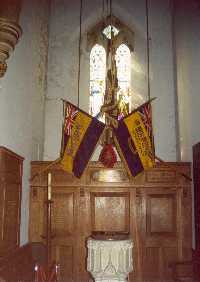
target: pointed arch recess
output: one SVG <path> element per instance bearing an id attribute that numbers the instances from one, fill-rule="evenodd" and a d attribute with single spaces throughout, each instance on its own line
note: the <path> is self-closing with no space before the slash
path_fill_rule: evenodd
<path id="1" fill-rule="evenodd" d="M 103 31 L 110 25 L 111 21 L 109 16 L 105 19 L 104 19 L 95 25 L 87 34 L 87 47 L 90 54 L 90 90 L 89 113 L 93 116 L 97 116 L 103 103 L 105 91 L 106 71 L 106 67 L 107 51 L 109 42 L 108 38 Z M 115 51 L 116 57 L 116 61 L 118 72 L 119 89 L 117 94 L 117 98 L 122 116 L 126 115 L 131 109 L 131 90 L 130 92 L 131 84 L 131 52 L 133 52 L 134 37 L 134 33 L 124 24 L 118 19 L 114 16 L 112 16 L 112 24 L 117 30 L 112 43 Z"/>
<path id="2" fill-rule="evenodd" d="M 111 20 L 109 15 L 106 19 L 103 19 L 91 28 L 87 33 L 87 47 L 89 52 L 95 44 L 99 44 L 103 46 L 104 46 L 105 50 L 107 48 L 108 40 L 104 34 L 101 32 L 110 24 Z M 132 53 L 134 49 L 134 32 L 126 25 L 123 22 L 113 15 L 112 16 L 112 25 L 116 27 L 119 31 L 119 33 L 115 36 L 114 41 L 115 49 L 117 49 L 122 43 L 126 44 L 129 48 Z"/>
<path id="3" fill-rule="evenodd" d="M 95 44 L 91 50 L 90 55 L 90 99 L 89 104 L 90 102 L 89 109 L 89 113 L 93 116 L 97 116 L 97 115 L 100 111 L 101 105 L 102 107 L 105 91 L 105 84 L 106 64 L 106 53 L 105 49 L 102 45 L 98 44 Z"/>

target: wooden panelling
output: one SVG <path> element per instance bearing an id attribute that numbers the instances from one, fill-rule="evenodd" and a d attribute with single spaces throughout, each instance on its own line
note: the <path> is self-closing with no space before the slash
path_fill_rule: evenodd
<path id="1" fill-rule="evenodd" d="M 22 172 L 23 158 L 19 156 L 13 152 L 4 147 L 0 147 L 0 233 L 0 256 L 4 256 L 9 251 L 16 248 L 19 244 L 20 224 L 21 196 L 22 176 Z"/>
<path id="2" fill-rule="evenodd" d="M 143 244 L 142 250 L 144 259 L 144 280 L 149 282 L 149 276 L 153 275 L 151 281 L 172 281 L 172 271 L 169 267 L 169 265 L 172 261 L 176 261 L 182 254 L 182 248 L 181 241 L 183 229 L 179 230 L 179 220 L 181 220 L 181 209 L 178 204 L 180 195 L 179 191 L 174 187 L 170 187 L 167 189 L 162 187 L 158 188 L 151 188 L 149 190 L 143 191 L 142 204 L 144 214 L 146 215 L 142 222 L 143 226 L 142 230 Z M 154 261 L 153 265 L 149 264 L 149 260 Z"/>
<path id="3" fill-rule="evenodd" d="M 92 185 L 96 185 L 100 186 L 103 184 L 105 185 L 109 183 L 112 183 L 112 185 L 118 185 L 124 183 L 125 183 L 125 185 L 129 184 L 129 179 L 127 174 L 125 170 L 121 168 L 113 169 L 100 169 L 98 168 L 94 169 L 90 168 L 88 169 L 87 180 L 87 184 Z"/>
<path id="4" fill-rule="evenodd" d="M 174 262 L 175 258 L 178 258 L 178 254 L 177 249 L 176 247 L 164 247 L 162 251 L 163 261 L 163 276 L 168 282 L 171 279 L 173 274 L 170 265 Z"/>
<path id="5" fill-rule="evenodd" d="M 200 258 L 199 260 L 200 256 L 200 250 L 196 251 L 198 250 L 194 250 L 193 253 L 193 255 L 192 260 L 193 264 L 194 276 L 196 280 L 194 281 L 199 281 L 200 279 Z M 191 262 L 190 263 L 191 265 Z"/>
<path id="6" fill-rule="evenodd" d="M 46 212 L 45 202 L 46 200 L 45 195 L 46 197 L 46 193 L 45 189 L 42 189 L 34 187 L 31 191 L 31 199 L 30 208 L 32 212 L 30 213 L 29 218 L 31 225 L 29 225 L 29 231 L 31 228 L 31 233 L 32 241 L 35 242 L 39 242 L 42 240 L 42 236 L 44 236 L 46 231 L 45 226 L 46 223 L 44 215 Z"/>
<path id="7" fill-rule="evenodd" d="M 129 194 L 121 193 L 108 193 L 110 192 L 104 193 L 100 192 L 98 193 L 91 193 L 91 205 L 92 227 L 92 231 L 101 231 L 122 232 L 129 232 Z"/>
<path id="8" fill-rule="evenodd" d="M 53 203 L 52 208 L 53 206 L 52 213 L 52 227 L 53 233 L 55 233 L 56 237 L 71 236 L 73 236 L 74 232 L 74 208 L 75 210 L 74 203 L 74 194 L 72 193 L 65 193 L 61 191 L 57 191 L 56 193 L 53 193 Z"/>
<path id="9" fill-rule="evenodd" d="M 143 254 L 144 258 L 144 281 L 160 281 L 161 275 L 162 274 L 160 270 L 162 269 L 162 267 L 160 259 L 161 256 L 159 247 L 148 247 L 146 248 L 145 249 L 145 254 Z"/>
<path id="10" fill-rule="evenodd" d="M 30 282 L 34 281 L 35 273 L 34 268 L 36 264 L 44 265 L 45 261 L 45 250 L 44 245 L 43 245 L 39 243 L 30 243 L 32 244 L 27 244 L 19 248 L 19 247 L 14 249 L 5 255 L 4 258 L 0 259 L 0 281 L 17 282 L 21 281 L 22 282 Z"/>
<path id="11" fill-rule="evenodd" d="M 79 189 L 72 187 L 53 187 L 52 194 L 52 253 L 52 257 L 56 260 L 60 267 L 60 281 L 77 281 L 78 273 L 78 269 L 79 265 L 73 263 L 78 260 L 80 255 L 79 248 L 79 241 L 80 239 L 78 233 L 79 229 L 78 222 L 78 217 Z"/>
<path id="12" fill-rule="evenodd" d="M 193 146 L 193 169 L 194 187 L 194 205 L 195 211 L 194 209 L 195 215 L 195 233 L 196 247 L 197 251 L 200 251 L 200 143 L 197 143 L 197 144 Z"/>
<path id="13" fill-rule="evenodd" d="M 170 163 L 166 165 L 157 164 L 156 167 L 141 174 L 134 179 L 129 179 L 122 165 L 118 162 L 113 169 L 106 169 L 99 163 L 95 162 L 89 164 L 88 168 L 80 180 L 66 173 L 57 165 L 34 178 L 31 183 L 30 212 L 29 237 L 31 241 L 37 240 L 42 241 L 41 234 L 45 234 L 45 221 L 46 214 L 45 201 L 47 194 L 47 174 L 50 170 L 52 174 L 52 229 L 53 234 L 52 243 L 52 256 L 61 266 L 59 281 L 87 282 L 92 281 L 90 275 L 86 269 L 87 250 L 86 246 L 87 238 L 96 232 L 114 233 L 119 235 L 123 232 L 133 239 L 134 244 L 133 253 L 134 270 L 129 276 L 129 282 L 157 281 L 168 282 L 173 282 L 172 268 L 168 266 L 174 261 L 180 260 L 184 257 L 190 259 L 191 254 L 191 183 L 181 173 L 189 174 L 190 166 L 186 163 Z M 32 175 L 43 170 L 50 163 L 32 162 Z"/>
<path id="14" fill-rule="evenodd" d="M 164 195 L 160 195 L 152 194 L 147 196 L 147 232 L 149 235 L 160 234 L 164 234 L 168 233 L 168 235 L 175 235 L 176 233 L 176 195 L 172 194 Z"/>
<path id="15" fill-rule="evenodd" d="M 172 263 L 177 257 L 177 250 L 176 248 L 164 247 L 166 248 L 158 247 L 147 247 L 146 249 L 145 247 L 144 261 L 145 259 L 144 266 L 144 281 L 172 281 L 172 270 L 170 267 L 170 263 Z"/>
<path id="16" fill-rule="evenodd" d="M 31 163 L 31 185 L 36 187 L 40 187 L 42 185 L 47 185 L 47 175 L 50 170 L 52 174 L 52 185 L 61 186 L 65 186 L 63 187 L 70 186 L 80 186 L 83 181 L 84 181 L 85 177 L 86 176 L 82 176 L 81 180 L 66 172 L 64 172 L 59 164 L 55 164 L 52 169 L 48 169 L 50 162 L 45 162 L 47 161 L 41 162 L 37 162 L 35 161 Z"/>
<path id="17" fill-rule="evenodd" d="M 57 259 L 55 260 L 60 262 L 59 267 L 59 276 L 60 280 L 58 281 L 73 281 L 74 276 L 73 265 L 74 260 L 73 253 L 73 249 L 71 246 L 61 245 L 56 245 L 55 248 L 54 253 L 55 251 L 54 257 Z"/>
<path id="18" fill-rule="evenodd" d="M 147 171 L 146 176 L 146 182 L 149 183 L 159 183 L 172 183 L 176 182 L 176 171 L 172 171 L 169 169 L 161 169 L 157 171 L 151 171 L 153 170 Z"/>
<path id="19" fill-rule="evenodd" d="M 19 210 L 20 204 L 20 195 L 19 191 L 20 189 L 19 185 L 15 184 L 6 184 L 5 187 L 4 194 L 4 198 L 3 203 L 4 201 L 4 214 L 2 228 L 4 230 L 2 238 L 3 242 L 4 241 L 5 245 L 9 246 L 9 248 L 13 248 L 17 245 L 18 241 L 18 236 L 14 236 L 12 235 L 17 233 L 18 228 L 20 213 L 19 215 L 20 208 Z"/>

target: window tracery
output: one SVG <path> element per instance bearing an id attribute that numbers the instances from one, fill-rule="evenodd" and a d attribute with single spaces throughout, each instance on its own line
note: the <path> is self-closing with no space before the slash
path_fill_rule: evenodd
<path id="1" fill-rule="evenodd" d="M 88 44 L 92 45 L 90 49 L 90 96 L 89 113 L 93 116 L 99 117 L 100 116 L 101 107 L 104 103 L 105 92 L 107 85 L 107 81 L 106 77 L 108 73 L 108 69 L 110 68 L 109 63 L 110 43 L 113 47 L 113 55 L 115 59 L 115 62 L 117 74 L 118 85 L 117 90 L 115 96 L 115 102 L 117 99 L 118 113 L 118 119 L 119 119 L 128 114 L 131 109 L 131 53 L 133 49 L 131 42 L 133 43 L 133 33 L 124 25 L 116 18 L 113 15 L 112 22 L 112 26 L 108 19 L 96 25 L 88 34 Z M 111 41 L 111 36 L 112 38 L 112 44 Z"/>

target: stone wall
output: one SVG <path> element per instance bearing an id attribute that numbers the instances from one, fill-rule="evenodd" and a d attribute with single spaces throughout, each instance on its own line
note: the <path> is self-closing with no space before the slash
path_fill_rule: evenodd
<path id="1" fill-rule="evenodd" d="M 59 156 L 61 135 L 62 119 L 62 103 L 60 98 L 66 99 L 77 105 L 78 65 L 79 18 L 80 9 L 79 0 L 69 1 L 64 0 L 58 1 L 52 0 L 50 24 L 49 51 L 48 67 L 47 96 L 45 116 L 45 133 L 44 160 L 54 160 Z M 172 161 L 176 160 L 177 151 L 176 144 L 176 125 L 175 114 L 176 110 L 174 102 L 174 82 L 173 55 L 171 26 L 172 22 L 171 17 L 171 5 L 170 1 L 155 1 L 149 0 L 149 7 L 150 54 L 150 81 L 151 97 L 158 97 L 153 104 L 153 115 L 155 142 L 157 155 L 163 159 Z M 117 0 L 113 2 L 113 14 L 117 17 L 134 32 L 134 51 L 132 55 L 132 84 L 133 106 L 148 100 L 147 69 L 146 26 L 146 10 L 145 1 L 123 1 Z M 87 0 L 83 2 L 81 59 L 80 94 L 80 102 L 79 106 L 88 112 L 89 104 L 89 51 L 87 48 L 87 32 L 100 21 L 102 20 L 102 8 L 101 1 L 96 0 L 92 1 Z"/>

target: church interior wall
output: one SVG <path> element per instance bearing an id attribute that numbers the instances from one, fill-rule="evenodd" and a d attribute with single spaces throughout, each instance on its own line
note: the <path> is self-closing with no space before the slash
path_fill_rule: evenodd
<path id="1" fill-rule="evenodd" d="M 62 103 L 60 98 L 66 99 L 77 105 L 78 89 L 77 91 L 78 79 L 78 53 L 79 31 L 79 16 L 80 10 L 79 1 L 55 1 L 53 0 L 51 6 L 49 49 L 47 89 L 47 96 L 45 116 L 45 133 L 44 160 L 55 160 L 59 155 L 62 118 Z M 149 1 L 150 50 L 150 83 L 151 97 L 158 97 L 153 104 L 153 113 L 154 131 L 156 150 L 158 156 L 166 160 L 175 161 L 177 153 L 176 142 L 176 125 L 175 116 L 173 58 L 171 26 L 171 1 Z M 131 70 L 132 74 L 131 79 L 133 95 L 133 107 L 140 102 L 140 104 L 148 99 L 147 70 L 146 24 L 146 10 L 145 1 L 123 1 L 115 0 L 113 3 L 112 13 L 117 17 L 134 32 L 134 50 Z M 83 110 L 88 111 L 89 103 L 89 51 L 87 48 L 87 32 L 100 21 L 102 20 L 102 4 L 98 1 L 91 1 L 87 0 L 83 1 L 82 22 L 82 36 L 81 53 L 80 76 L 80 101 L 79 105 Z"/>
<path id="2" fill-rule="evenodd" d="M 199 4 L 198 1 L 185 1 L 177 0 L 175 8 L 175 28 L 176 50 L 177 80 L 178 111 L 179 115 L 180 140 L 181 156 L 181 160 L 185 161 L 192 160 L 192 146 L 200 140 L 200 132 L 198 123 L 199 121 L 199 111 L 200 107 L 199 90 L 200 57 L 200 36 L 199 32 L 200 18 Z"/>
<path id="3" fill-rule="evenodd" d="M 61 136 L 62 118 L 62 103 L 60 99 L 63 98 L 77 105 L 79 18 L 79 1 L 51 0 L 51 15 L 49 19 L 47 0 L 24 1 L 20 17 L 20 24 L 23 30 L 23 35 L 8 63 L 8 69 L 4 78 L 0 82 L 0 93 L 1 97 L 0 110 L 0 129 L 2 133 L 0 137 L 0 144 L 9 148 L 25 158 L 24 165 L 22 203 L 21 232 L 21 245 L 28 240 L 29 181 L 31 160 L 54 160 L 59 156 Z M 151 97 L 158 97 L 153 103 L 153 118 L 155 141 L 157 155 L 167 161 L 183 160 L 184 161 L 192 161 L 192 145 L 200 140 L 200 133 L 198 127 L 200 99 L 198 91 L 199 85 L 199 40 L 199 9 L 195 6 L 198 1 L 193 0 L 190 9 L 182 4 L 182 0 L 176 0 L 177 5 L 175 10 L 174 27 L 176 33 L 172 34 L 173 23 L 171 9 L 171 1 L 162 0 L 158 1 L 149 0 L 150 66 L 150 83 Z M 146 34 L 146 26 L 145 1 L 115 0 L 113 4 L 113 13 L 134 32 L 134 45 L 132 73 L 133 104 L 141 100 L 141 102 L 148 100 Z M 87 48 L 87 31 L 102 19 L 102 8 L 99 0 L 85 0 L 83 9 L 82 30 L 80 92 L 80 107 L 88 112 L 89 96 L 89 52 Z M 173 34 L 175 38 L 175 60 L 174 62 Z M 179 152 L 179 142 L 181 150 L 181 158 L 177 159 Z M 175 118 L 178 112 L 178 120 Z"/>
<path id="4" fill-rule="evenodd" d="M 46 57 L 47 49 L 47 1 L 24 1 L 21 12 L 19 23 L 23 30 L 23 34 L 8 62 L 8 68 L 6 73 L 0 82 L 0 131 L 1 129 L 0 142 L 1 146 L 5 146 L 25 158 L 23 169 L 23 184 L 21 214 L 21 245 L 28 240 L 28 222 L 29 200 L 30 161 L 34 159 L 41 159 L 43 151 L 43 127 L 45 80 Z"/>
<path id="5" fill-rule="evenodd" d="M 151 95 L 157 97 L 157 98 L 153 104 L 153 124 L 155 140 L 155 149 L 157 156 L 164 160 L 173 161 L 177 160 L 177 155 L 178 153 L 176 145 L 177 131 L 177 126 L 175 118 L 176 110 L 176 106 L 174 102 L 175 93 L 174 78 L 173 44 L 172 33 L 171 34 L 172 26 L 172 10 L 171 1 L 150 1 L 149 10 L 149 23 L 150 45 L 150 87 Z"/>
<path id="6" fill-rule="evenodd" d="M 200 62 L 200 36 L 199 32 L 200 18 L 200 10 L 198 1 L 184 1 L 178 0 L 175 1 L 174 10 L 175 14 L 174 19 L 174 23 L 175 43 L 176 49 L 175 53 L 177 73 L 177 90 L 178 112 L 179 132 L 180 156 L 182 161 L 192 161 L 192 146 L 200 141 L 200 132 L 198 123 L 199 119 L 200 100 L 199 97 L 199 84 Z M 194 229 L 194 204 L 193 206 L 193 231 Z M 195 247 L 195 243 L 194 232 L 193 233 L 193 247 Z M 192 192 L 193 204 L 194 202 L 194 194 L 192 188 Z"/>

